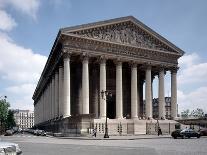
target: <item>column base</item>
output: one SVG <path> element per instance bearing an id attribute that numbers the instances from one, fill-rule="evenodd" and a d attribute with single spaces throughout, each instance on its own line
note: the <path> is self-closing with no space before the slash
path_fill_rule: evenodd
<path id="1" fill-rule="evenodd" d="M 116 117 L 116 119 L 125 119 L 122 117 Z"/>
<path id="2" fill-rule="evenodd" d="M 100 116 L 99 119 L 106 119 L 106 116 Z"/>
<path id="3" fill-rule="evenodd" d="M 138 116 L 133 116 L 135 117 L 131 117 L 131 119 L 138 119 Z"/>

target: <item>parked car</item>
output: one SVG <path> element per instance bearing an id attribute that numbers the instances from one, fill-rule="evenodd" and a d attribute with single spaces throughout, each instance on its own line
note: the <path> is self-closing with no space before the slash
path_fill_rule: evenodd
<path id="1" fill-rule="evenodd" d="M 189 138 L 194 137 L 200 138 L 200 133 L 197 132 L 192 129 L 185 129 L 183 130 L 179 129 L 174 131 L 171 133 L 171 136 L 175 139 L 180 138 L 178 137 L 183 138 L 187 138 L 185 137 Z"/>
<path id="2" fill-rule="evenodd" d="M 178 139 L 176 138 L 180 137 L 182 138 L 181 134 L 180 134 L 182 130 L 183 129 L 178 129 L 174 131 L 171 133 L 171 135 L 174 139 Z"/>
<path id="3" fill-rule="evenodd" d="M 202 129 L 199 130 L 201 136 L 207 136 L 207 128 L 204 128 Z"/>
<path id="4" fill-rule="evenodd" d="M 183 138 L 187 137 L 188 138 L 195 137 L 200 138 L 200 133 L 197 132 L 192 129 L 185 129 L 181 131 L 180 134 Z"/>
<path id="5" fill-rule="evenodd" d="M 14 134 L 14 130 L 10 129 L 11 130 L 6 130 L 5 134 L 3 135 L 6 136 L 12 136 Z"/>
<path id="6" fill-rule="evenodd" d="M 4 142 L 0 141 L 0 155 L 4 155 L 15 154 L 19 155 L 23 153 L 22 152 L 18 144 L 14 143 Z"/>
<path id="7" fill-rule="evenodd" d="M 46 136 L 46 132 L 43 130 L 36 129 L 35 131 L 34 129 L 34 135 L 41 136 Z"/>

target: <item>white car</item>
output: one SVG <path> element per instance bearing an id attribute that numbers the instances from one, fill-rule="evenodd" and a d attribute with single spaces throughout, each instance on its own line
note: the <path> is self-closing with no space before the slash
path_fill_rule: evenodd
<path id="1" fill-rule="evenodd" d="M 0 155 L 20 155 L 22 152 L 18 144 L 15 143 L 5 142 L 0 141 Z"/>

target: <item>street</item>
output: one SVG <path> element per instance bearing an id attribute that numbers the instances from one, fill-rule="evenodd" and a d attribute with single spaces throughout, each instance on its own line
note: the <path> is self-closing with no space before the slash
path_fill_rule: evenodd
<path id="1" fill-rule="evenodd" d="M 199 139 L 194 138 L 188 139 L 174 139 L 170 138 L 150 139 L 123 140 L 103 140 L 87 139 L 83 140 L 77 139 L 60 139 L 51 137 L 47 137 L 35 136 L 27 134 L 17 135 L 5 137 L 3 135 L 1 138 L 2 141 L 14 142 L 19 144 L 22 150 L 24 155 L 65 155 L 69 154 L 84 155 L 98 154 L 99 155 L 133 155 L 138 154 L 143 155 L 147 155 L 151 154 L 156 155 L 199 155 L 207 155 L 206 143 L 207 145 L 207 138 L 202 137 Z"/>

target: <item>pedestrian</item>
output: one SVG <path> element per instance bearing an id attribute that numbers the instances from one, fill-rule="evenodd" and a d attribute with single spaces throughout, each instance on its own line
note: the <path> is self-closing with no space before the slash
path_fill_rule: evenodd
<path id="1" fill-rule="evenodd" d="M 163 134 L 162 133 L 162 132 L 160 127 L 158 127 L 158 136 Z"/>
<path id="2" fill-rule="evenodd" d="M 97 128 L 93 129 L 93 135 L 92 136 L 96 137 L 96 133 L 97 133 L 96 129 Z"/>

